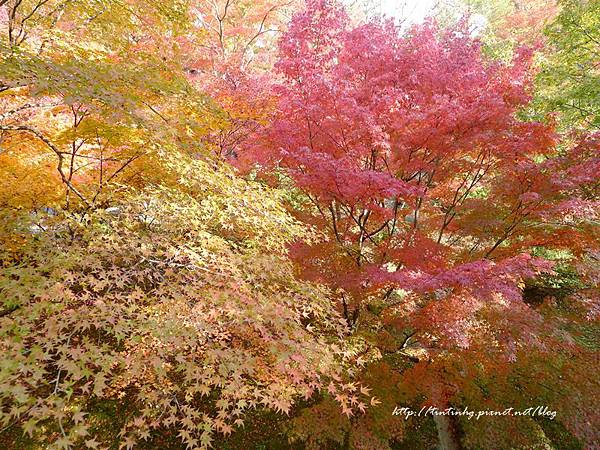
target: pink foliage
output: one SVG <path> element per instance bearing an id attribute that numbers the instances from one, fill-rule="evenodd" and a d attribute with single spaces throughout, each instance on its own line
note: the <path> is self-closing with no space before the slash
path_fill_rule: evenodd
<path id="1" fill-rule="evenodd" d="M 532 49 L 520 48 L 508 64 L 486 58 L 478 41 L 470 36 L 466 22 L 445 30 L 430 20 L 403 33 L 390 21 L 376 20 L 353 28 L 337 1 L 312 0 L 305 11 L 295 16 L 280 42 L 278 68 L 280 79 L 272 89 L 278 105 L 268 125 L 260 129 L 234 162 L 243 168 L 255 167 L 261 175 L 274 169 L 289 176 L 302 194 L 294 198 L 295 216 L 317 230 L 319 237 L 290 246 L 290 255 L 302 277 L 328 285 L 339 297 L 339 304 L 349 327 L 372 326 L 392 341 L 405 341 L 406 332 L 413 331 L 426 356 L 412 374 L 431 389 L 427 394 L 435 398 L 437 383 L 424 367 L 438 355 L 461 354 L 460 362 L 472 357 L 478 367 L 486 357 L 490 365 L 517 363 L 524 349 L 547 353 L 555 343 L 562 352 L 574 351 L 576 341 L 553 319 L 540 312 L 551 303 L 546 297 L 526 302 L 522 296 L 529 284 L 553 275 L 553 262 L 533 255 L 540 249 L 565 250 L 579 258 L 598 246 L 591 221 L 597 216 L 600 163 L 600 135 L 574 136 L 575 145 L 560 146 L 551 116 L 546 123 L 519 120 L 516 113 L 530 101 L 533 80 Z M 592 319 L 598 311 L 596 291 L 579 298 Z"/>

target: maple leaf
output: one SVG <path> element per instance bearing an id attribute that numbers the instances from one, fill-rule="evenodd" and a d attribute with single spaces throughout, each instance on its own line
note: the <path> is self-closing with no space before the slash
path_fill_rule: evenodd
<path id="1" fill-rule="evenodd" d="M 87 414 L 87 413 L 80 411 L 78 411 L 73 415 L 72 419 L 76 424 L 82 422 Z"/>
<path id="2" fill-rule="evenodd" d="M 36 429 L 36 427 L 38 422 L 35 418 L 30 418 L 22 425 L 23 432 L 28 434 L 30 438 L 33 437 L 33 434 Z"/>
<path id="3" fill-rule="evenodd" d="M 240 426 L 244 427 L 244 422 L 243 420 L 238 418 L 238 419 L 235 420 L 234 423 L 236 426 Z"/>
<path id="4" fill-rule="evenodd" d="M 85 444 L 87 448 L 97 449 L 100 444 L 100 443 L 93 438 L 91 439 L 87 440 L 86 439 Z"/>
<path id="5" fill-rule="evenodd" d="M 370 401 L 371 406 L 376 406 L 380 404 L 381 404 L 381 400 L 380 402 L 376 397 L 372 397 Z"/>

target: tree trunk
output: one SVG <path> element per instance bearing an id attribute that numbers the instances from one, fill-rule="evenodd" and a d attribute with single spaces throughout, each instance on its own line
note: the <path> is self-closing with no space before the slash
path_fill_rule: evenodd
<path id="1" fill-rule="evenodd" d="M 457 433 L 456 422 L 452 416 L 440 415 L 434 415 L 433 417 L 437 431 L 439 444 L 438 447 L 439 450 L 463 450 Z"/>

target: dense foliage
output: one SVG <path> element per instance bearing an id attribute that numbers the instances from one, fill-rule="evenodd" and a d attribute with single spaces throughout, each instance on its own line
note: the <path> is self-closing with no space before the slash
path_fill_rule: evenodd
<path id="1" fill-rule="evenodd" d="M 306 13 L 296 16 L 280 45 L 280 58 L 276 66 L 285 78 L 275 89 L 280 98 L 275 118 L 248 150 L 249 157 L 267 168 L 274 164 L 285 169 L 298 190 L 298 218 L 323 231 L 321 242 L 299 242 L 292 248 L 303 278 L 330 286 L 336 293 L 341 311 L 355 334 L 363 335 L 384 357 L 376 362 L 376 370 L 403 354 L 416 363 L 395 383 L 443 408 L 452 405 L 459 409 L 484 401 L 504 408 L 516 402 L 514 391 L 507 400 L 495 392 L 515 374 L 505 368 L 507 379 L 502 380 L 500 368 L 536 363 L 537 383 L 548 377 L 548 403 L 563 404 L 565 396 L 584 398 L 581 388 L 596 391 L 595 383 L 583 382 L 595 363 L 593 355 L 575 344 L 549 304 L 537 311 L 522 300 L 522 285 L 553 271 L 549 251 L 587 260 L 597 258 L 597 193 L 600 143 L 596 135 L 581 136 L 568 148 L 560 150 L 551 124 L 519 121 L 515 113 L 531 99 L 530 53 L 518 49 L 511 64 L 486 60 L 478 43 L 470 38 L 465 24 L 443 31 L 428 23 L 400 35 L 391 22 L 373 22 L 352 29 L 342 10 L 314 1 Z M 598 405 L 578 403 L 566 425 L 590 444 L 595 438 L 587 429 Z M 539 363 L 545 359 L 577 358 L 576 383 L 563 382 L 555 392 L 557 367 Z M 514 447 L 524 435 L 502 433 L 492 438 Z M 596 291 L 585 298 L 592 316 L 598 311 Z M 483 397 L 474 384 L 493 377 L 494 381 Z M 350 434 L 358 447 L 368 433 L 362 430 Z M 466 435 L 480 445 L 487 446 L 489 434 L 483 439 Z M 384 442 L 395 435 L 386 435 L 383 425 L 378 436 Z M 522 353 L 539 360 L 525 363 Z M 528 397 L 534 388 L 530 387 L 523 394 Z"/>
<path id="2" fill-rule="evenodd" d="M 600 139 L 597 129 L 598 1 L 466 2 L 455 10 L 487 14 L 487 31 L 477 40 L 469 16 L 457 20 L 447 8 L 438 18 L 408 27 L 381 18 L 350 14 L 335 0 L 280 1 L 0 0 L 0 446 L 8 448 L 198 448 L 263 445 L 250 430 L 263 419 L 265 436 L 276 426 L 281 447 L 374 449 L 429 448 L 437 439 L 443 448 L 596 448 L 600 439 L 600 388 L 597 381 L 600 309 L 598 228 Z M 554 420 L 533 416 L 487 416 L 474 421 L 465 416 L 394 416 L 395 407 L 485 410 L 522 410 L 540 405 L 558 411 Z"/>

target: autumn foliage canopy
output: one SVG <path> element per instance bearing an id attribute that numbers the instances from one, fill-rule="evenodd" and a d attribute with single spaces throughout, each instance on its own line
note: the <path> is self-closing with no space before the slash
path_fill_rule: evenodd
<path id="1" fill-rule="evenodd" d="M 151 6 L 138 0 L 82 1 L 0 1 L 0 219 L 0 444 L 12 448 L 233 448 L 261 443 L 253 431 L 265 421 L 277 425 L 284 446 L 363 449 L 430 448 L 432 438 L 445 448 L 597 448 L 600 436 L 598 369 L 600 133 L 592 123 L 547 109 L 539 55 L 555 65 L 552 41 L 506 43 L 510 57 L 494 56 L 494 46 L 504 34 L 477 38 L 467 15 L 448 23 L 434 18 L 407 27 L 387 18 L 357 16 L 338 1 L 166 1 Z M 558 412 L 554 420 L 528 415 L 490 416 L 405 417 L 393 415 L 395 407 L 486 410 L 525 410 L 540 404 Z M 518 22 L 517 36 L 539 33 L 538 25 Z M 552 6 L 566 14 L 576 7 L 567 2 Z"/>

